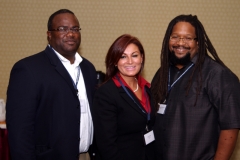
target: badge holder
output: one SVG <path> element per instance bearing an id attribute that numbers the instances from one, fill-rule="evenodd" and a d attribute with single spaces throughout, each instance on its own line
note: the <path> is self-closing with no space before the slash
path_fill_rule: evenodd
<path id="1" fill-rule="evenodd" d="M 146 125 L 146 130 L 143 134 L 143 136 L 144 144 L 147 145 L 156 140 L 155 139 L 155 138 L 153 130 L 151 130 L 149 131 L 147 126 Z"/>

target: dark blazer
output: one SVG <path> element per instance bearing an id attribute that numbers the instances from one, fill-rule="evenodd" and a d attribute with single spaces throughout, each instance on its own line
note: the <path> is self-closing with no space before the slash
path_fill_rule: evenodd
<path id="1" fill-rule="evenodd" d="M 11 156 L 12 160 L 32 160 L 36 159 L 45 160 L 71 160 L 78 159 L 79 152 L 80 105 L 71 77 L 57 56 L 50 47 L 47 46 L 45 50 L 39 53 L 23 59 L 17 62 L 12 69 L 7 93 L 6 114 L 7 126 L 9 134 L 9 140 Z M 96 84 L 96 71 L 93 65 L 87 60 L 83 58 L 83 60 L 80 64 L 81 70 L 83 75 L 88 99 L 91 109 L 93 96 Z"/>
<path id="2" fill-rule="evenodd" d="M 102 85 L 96 92 L 94 97 L 93 110 L 93 117 L 97 148 L 99 152 L 96 156 L 98 160 L 144 160 L 147 155 L 149 156 L 149 160 L 151 156 L 155 156 L 151 153 L 148 151 L 153 151 L 152 147 L 153 143 L 146 146 L 144 146 L 143 137 L 143 133 L 145 130 L 147 122 L 147 116 L 133 101 L 127 94 L 122 87 L 118 87 L 114 84 L 113 80 L 109 80 L 109 81 Z M 149 124 L 149 128 L 151 129 L 155 120 L 155 110 L 151 104 L 151 120 Z M 135 99 L 137 103 L 141 106 L 135 95 L 129 90 L 129 92 Z M 145 87 L 148 94 L 150 97 L 149 88 Z"/>

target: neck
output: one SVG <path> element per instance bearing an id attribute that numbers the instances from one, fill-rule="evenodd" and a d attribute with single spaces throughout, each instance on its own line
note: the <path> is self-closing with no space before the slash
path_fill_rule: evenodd
<path id="1" fill-rule="evenodd" d="M 50 49 L 51 48 L 56 52 L 60 54 L 64 57 L 69 60 L 71 64 L 73 64 L 75 60 L 75 56 L 76 52 L 66 53 L 68 54 L 63 53 L 60 51 L 56 49 L 55 50 L 55 46 L 54 48 L 49 42 Z"/>
<path id="2" fill-rule="evenodd" d="M 179 69 L 181 69 L 185 66 L 181 65 L 177 64 L 178 65 L 174 65 Z"/>
<path id="3" fill-rule="evenodd" d="M 135 90 L 133 90 L 133 92 L 137 92 L 139 87 L 138 82 L 138 81 L 135 77 L 136 83 L 137 81 L 137 86 Z"/>
<path id="4" fill-rule="evenodd" d="M 71 64 L 73 64 L 75 60 L 75 56 L 74 58 L 68 59 L 69 60 Z"/>
<path id="5" fill-rule="evenodd" d="M 139 88 L 137 79 L 134 77 L 129 77 L 121 76 L 130 88 L 131 88 L 135 93 L 138 89 Z"/>
<path id="6" fill-rule="evenodd" d="M 69 60 L 72 65 L 75 61 L 75 55 L 71 56 L 62 55 L 65 57 L 65 58 Z"/>

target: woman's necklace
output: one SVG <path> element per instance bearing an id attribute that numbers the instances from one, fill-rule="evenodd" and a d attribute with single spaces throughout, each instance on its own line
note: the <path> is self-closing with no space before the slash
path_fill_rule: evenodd
<path id="1" fill-rule="evenodd" d="M 137 82 L 137 87 L 133 92 L 139 91 L 138 90 L 138 86 L 139 88 L 138 83 L 138 82 L 136 78 L 135 78 Z"/>

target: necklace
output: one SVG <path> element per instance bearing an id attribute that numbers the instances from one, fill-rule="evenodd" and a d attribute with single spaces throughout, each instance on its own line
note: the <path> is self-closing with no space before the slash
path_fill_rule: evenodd
<path id="1" fill-rule="evenodd" d="M 139 91 L 138 90 L 138 82 L 136 78 L 135 78 L 137 82 L 137 87 L 133 92 Z"/>

